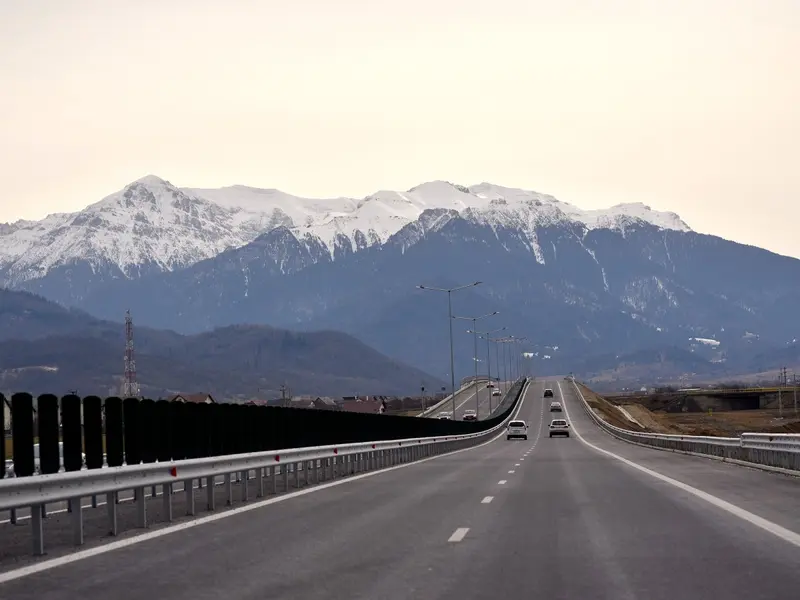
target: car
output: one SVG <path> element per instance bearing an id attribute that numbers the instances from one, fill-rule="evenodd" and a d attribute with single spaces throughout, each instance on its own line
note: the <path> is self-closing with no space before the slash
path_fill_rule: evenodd
<path id="1" fill-rule="evenodd" d="M 562 412 L 563 410 L 562 406 L 560 402 L 555 401 L 550 403 L 550 412 Z"/>
<path id="2" fill-rule="evenodd" d="M 465 410 L 462 419 L 464 421 L 477 421 L 477 415 L 475 410 L 467 409 L 469 410 Z"/>
<path id="3" fill-rule="evenodd" d="M 449 412 L 442 412 L 437 415 L 438 420 L 439 419 L 446 420 L 450 420 L 451 416 Z"/>
<path id="4" fill-rule="evenodd" d="M 551 438 L 557 435 L 561 435 L 569 437 L 569 423 L 564 419 L 555 419 L 551 421 L 549 428 L 549 437 Z"/>
<path id="5" fill-rule="evenodd" d="M 544 389 L 544 393 L 543 397 L 546 398 L 550 397 L 550 398 L 554 397 L 553 390 L 549 388 Z"/>
<path id="6" fill-rule="evenodd" d="M 525 421 L 521 420 L 512 420 L 507 427 L 507 440 L 511 440 L 513 438 L 522 438 L 523 440 L 527 440 L 527 433 L 528 427 Z"/>
<path id="7" fill-rule="evenodd" d="M 491 396 L 495 397 L 500 396 L 502 395 L 500 390 L 499 389 L 495 389 L 494 391 L 493 389 Z"/>
<path id="8" fill-rule="evenodd" d="M 488 382 L 486 387 L 489 388 L 493 388 L 495 387 L 493 382 Z"/>

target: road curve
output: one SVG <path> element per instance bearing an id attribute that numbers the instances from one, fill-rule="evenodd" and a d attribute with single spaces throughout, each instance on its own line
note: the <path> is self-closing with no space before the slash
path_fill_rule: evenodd
<path id="1" fill-rule="evenodd" d="M 132 600 L 151 595 L 167 600 L 173 598 L 401 600 L 406 599 L 564 598 L 674 600 L 703 600 L 716 597 L 796 600 L 800 582 L 800 546 L 576 439 L 547 438 L 550 415 L 541 394 L 546 384 L 562 397 L 576 430 L 592 445 L 634 461 L 650 461 L 647 468 L 681 474 L 686 469 L 699 489 L 750 510 L 749 498 L 766 495 L 760 515 L 800 534 L 800 487 L 799 480 L 697 458 L 624 445 L 597 430 L 582 412 L 568 383 L 552 379 L 531 385 L 519 413 L 530 425 L 528 441 L 506 441 L 504 436 L 483 446 L 320 488 L 246 512 L 229 511 L 223 518 L 152 539 L 130 536 L 131 545 L 111 551 L 100 550 L 84 559 L 0 583 L 0 598 L 37 599 Z"/>

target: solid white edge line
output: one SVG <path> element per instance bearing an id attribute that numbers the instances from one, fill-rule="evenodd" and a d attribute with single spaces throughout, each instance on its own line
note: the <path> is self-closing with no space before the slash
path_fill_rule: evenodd
<path id="1" fill-rule="evenodd" d="M 494 498 L 493 496 L 487 496 L 483 498 L 481 502 L 482 504 L 486 504 L 491 503 Z"/>
<path id="2" fill-rule="evenodd" d="M 800 534 L 783 527 L 709 493 L 655 471 L 593 444 L 585 440 L 575 428 L 575 424 L 573 421 L 572 426 L 574 433 L 582 443 L 596 451 L 611 457 L 629 466 L 697 497 L 728 513 L 754 525 L 774 535 L 795 546 L 800 547 Z M 561 387 L 560 382 L 557 382 L 567 418 L 571 421 Z"/>
<path id="3" fill-rule="evenodd" d="M 416 461 L 369 472 L 295 491 L 221 512 L 208 515 L 131 537 L 44 561 L 39 563 L 0 573 L 0 584 L 1 584 L 92 557 L 181 531 L 281 502 L 297 497 L 356 481 L 383 473 L 424 463 L 429 461 L 482 447 L 494 442 L 504 436 L 505 432 L 501 430 L 495 437 L 479 445 L 461 449 Z M 526 399 L 528 383 L 523 386 L 523 392 L 512 419 L 517 417 Z"/>
<path id="4" fill-rule="evenodd" d="M 458 542 L 462 541 L 468 532 L 470 528 L 458 528 L 450 537 L 447 542 Z"/>

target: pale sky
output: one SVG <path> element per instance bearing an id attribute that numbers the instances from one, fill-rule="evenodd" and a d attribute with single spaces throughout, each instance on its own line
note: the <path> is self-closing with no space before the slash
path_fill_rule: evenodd
<path id="1" fill-rule="evenodd" d="M 79 210 L 144 175 L 154 173 L 180 186 L 218 187 L 237 183 L 315 197 L 364 196 L 381 189 L 403 190 L 425 181 L 442 179 L 466 185 L 484 181 L 548 193 L 586 209 L 634 201 L 677 212 L 694 229 L 800 257 L 800 37 L 800 0 L 0 0 L 0 222 Z"/>

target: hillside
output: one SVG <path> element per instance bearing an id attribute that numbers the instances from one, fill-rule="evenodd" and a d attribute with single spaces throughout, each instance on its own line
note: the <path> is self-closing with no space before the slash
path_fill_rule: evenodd
<path id="1" fill-rule="evenodd" d="M 143 393 L 153 396 L 182 392 L 206 391 L 223 398 L 278 397 L 280 385 L 285 382 L 294 394 L 348 395 L 359 394 L 403 394 L 416 392 L 423 380 L 430 386 L 442 384 L 429 375 L 386 357 L 346 334 L 330 331 L 300 333 L 263 326 L 232 326 L 185 337 L 173 332 L 137 327 L 135 336 L 137 373 Z M 103 321 L 77 311 L 65 309 L 32 294 L 0 290 L 0 390 L 65 393 L 72 388 L 84 394 L 118 394 L 123 369 L 124 325 Z"/>

